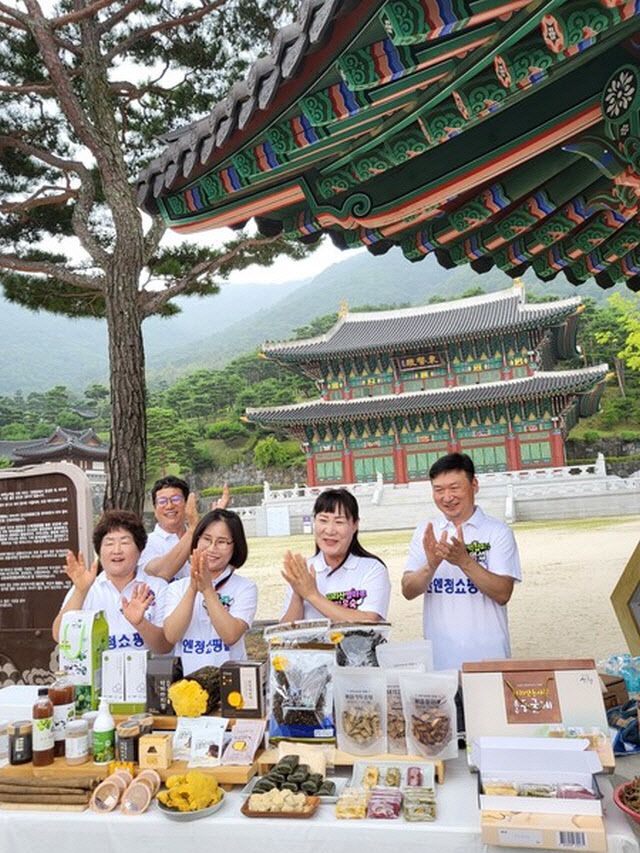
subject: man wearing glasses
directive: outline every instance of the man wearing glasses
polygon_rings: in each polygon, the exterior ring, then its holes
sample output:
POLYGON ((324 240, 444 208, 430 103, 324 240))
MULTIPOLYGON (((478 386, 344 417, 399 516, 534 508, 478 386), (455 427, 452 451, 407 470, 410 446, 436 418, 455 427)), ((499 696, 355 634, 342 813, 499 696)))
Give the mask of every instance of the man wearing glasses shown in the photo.
MULTIPOLYGON (((195 493, 191 492, 186 480, 170 475, 155 481, 151 493, 156 523, 139 560, 139 568, 151 575, 162 578, 169 582, 179 578, 190 577, 190 563, 189 559, 193 533, 199 520, 195 493)), ((225 482, 221 498, 211 504, 211 508, 226 508, 230 501, 230 491, 225 482)))

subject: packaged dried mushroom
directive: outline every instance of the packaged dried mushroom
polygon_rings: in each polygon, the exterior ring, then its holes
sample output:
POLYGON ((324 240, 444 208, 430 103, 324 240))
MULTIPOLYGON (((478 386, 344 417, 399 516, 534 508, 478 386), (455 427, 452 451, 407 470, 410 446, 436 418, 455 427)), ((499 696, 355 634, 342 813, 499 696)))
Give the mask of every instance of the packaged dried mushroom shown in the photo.
POLYGON ((458 674, 456 670, 429 673, 400 673, 399 678, 404 714, 406 722, 406 740, 409 753, 421 755, 431 758, 445 759, 457 756, 457 722, 455 702, 455 696, 458 686, 458 674))
POLYGON ((387 642, 392 626, 388 623, 334 623, 329 632, 329 640, 336 645, 336 662, 338 666, 347 667, 378 667, 376 652, 377 647, 387 642))
POLYGON ((335 663, 335 650, 332 646, 319 645, 306 647, 275 649, 270 649, 269 704, 269 736, 271 740, 287 739, 319 741, 333 739, 335 735, 333 712, 333 694, 332 669, 335 663))
POLYGON ((358 755, 378 754, 386 751, 386 679, 384 671, 378 668, 334 667, 333 674, 334 697, 336 716, 337 744, 339 749, 358 755))

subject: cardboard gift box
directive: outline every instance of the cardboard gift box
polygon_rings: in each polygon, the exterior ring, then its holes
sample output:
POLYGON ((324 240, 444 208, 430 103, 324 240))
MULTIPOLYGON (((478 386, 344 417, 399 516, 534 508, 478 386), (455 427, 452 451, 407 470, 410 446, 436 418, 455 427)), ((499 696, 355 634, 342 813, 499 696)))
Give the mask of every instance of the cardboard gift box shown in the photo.
POLYGON ((598 816, 574 816, 558 814, 546 814, 510 812, 483 812, 481 816, 481 837, 484 844, 514 848, 520 851, 524 848, 535 848, 555 850, 578 850, 593 853, 605 853, 607 849, 607 841, 603 818, 598 816))
POLYGON ((605 709, 609 710, 610 708, 625 704, 629 700, 629 696, 624 678, 620 676, 614 676, 603 674, 599 675, 602 683, 603 698, 605 709))
POLYGON ((594 774, 603 771, 597 752, 588 749, 589 743, 584 739, 549 739, 506 737, 483 737, 472 743, 471 750, 473 764, 478 767, 479 802, 481 810, 498 810, 577 815, 602 815, 601 795, 594 774), (594 799, 488 794, 483 793, 484 787, 491 779, 512 784, 516 787, 523 784, 548 785, 576 784, 593 791, 597 795, 594 799))
POLYGON ((550 739, 507 737, 483 737, 474 742, 471 748, 473 764, 478 767, 478 798, 481 811, 481 830, 483 843, 515 848, 534 847, 545 849, 578 849, 586 851, 603 851, 607 849, 602 810, 602 800, 594 774, 602 770, 598 754, 588 748, 589 742, 584 739, 550 739), (484 794, 484 785, 493 780, 516 786, 523 784, 577 784, 595 791, 595 799, 484 794))
MULTIPOLYGON (((592 749, 596 750, 605 769, 612 770, 615 764, 610 740, 608 736, 609 728, 598 674, 593 659, 572 660, 501 660, 462 664, 462 686, 467 744, 482 737, 535 737, 543 739, 570 740, 576 738, 587 738, 592 749)), ((471 752, 468 759, 472 765, 471 752)))

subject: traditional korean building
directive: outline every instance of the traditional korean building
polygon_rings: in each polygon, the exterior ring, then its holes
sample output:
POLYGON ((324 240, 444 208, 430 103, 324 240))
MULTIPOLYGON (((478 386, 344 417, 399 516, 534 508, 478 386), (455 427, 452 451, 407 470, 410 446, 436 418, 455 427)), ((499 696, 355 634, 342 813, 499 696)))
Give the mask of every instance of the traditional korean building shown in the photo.
POLYGON ((301 404, 246 410, 249 419, 271 428, 285 431, 300 441, 307 457, 307 480, 310 485, 374 480, 381 474, 385 481, 398 483, 426 479, 432 462, 449 451, 469 452, 479 472, 517 470, 565 464, 565 438, 579 417, 595 413, 606 380, 608 365, 561 370, 557 362, 577 358, 576 331, 582 302, 578 297, 540 304, 527 304, 520 284, 506 291, 435 305, 391 311, 345 314, 327 334, 313 339, 264 345, 264 355, 315 379, 322 398, 301 404))
POLYGON ((250 218, 265 237, 280 233, 303 242, 315 242, 325 233, 341 248, 365 246, 375 255, 397 246, 409 261, 419 261, 431 252, 446 267, 468 263, 479 274, 495 266, 514 278, 530 267, 542 281, 563 273, 575 285, 593 277, 605 289, 619 282, 640 291, 640 170, 637 153, 640 142, 640 2, 630 0, 303 0, 295 21, 277 33, 269 55, 261 58, 208 114, 182 129, 167 129, 165 150, 138 177, 138 204, 179 233, 246 224, 250 218))
POLYGON ((8 459, 14 467, 38 464, 45 462, 58 462, 63 461, 73 463, 85 471, 93 479, 105 479, 105 464, 108 453, 108 445, 100 439, 93 429, 75 430, 57 427, 50 435, 37 439, 17 441, 0 441, 0 455, 8 459))

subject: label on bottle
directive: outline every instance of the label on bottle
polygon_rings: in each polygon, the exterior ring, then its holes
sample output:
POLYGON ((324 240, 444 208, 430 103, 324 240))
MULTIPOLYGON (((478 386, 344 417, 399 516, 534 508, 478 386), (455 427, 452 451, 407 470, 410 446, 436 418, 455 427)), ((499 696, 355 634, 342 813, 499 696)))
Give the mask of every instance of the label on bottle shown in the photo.
POLYGON ((40 719, 33 719, 33 752, 45 751, 54 748, 53 716, 40 719))
POLYGON ((54 706, 53 720, 54 734, 55 741, 64 741, 67 723, 75 718, 75 702, 64 704, 54 706))
POLYGON ((115 730, 101 731, 97 731, 93 730, 93 743, 94 763, 101 764, 109 763, 115 759, 115 730))
POLYGON ((88 734, 78 736, 68 737, 65 742, 65 755, 67 759, 87 758, 89 753, 89 739, 88 734))

